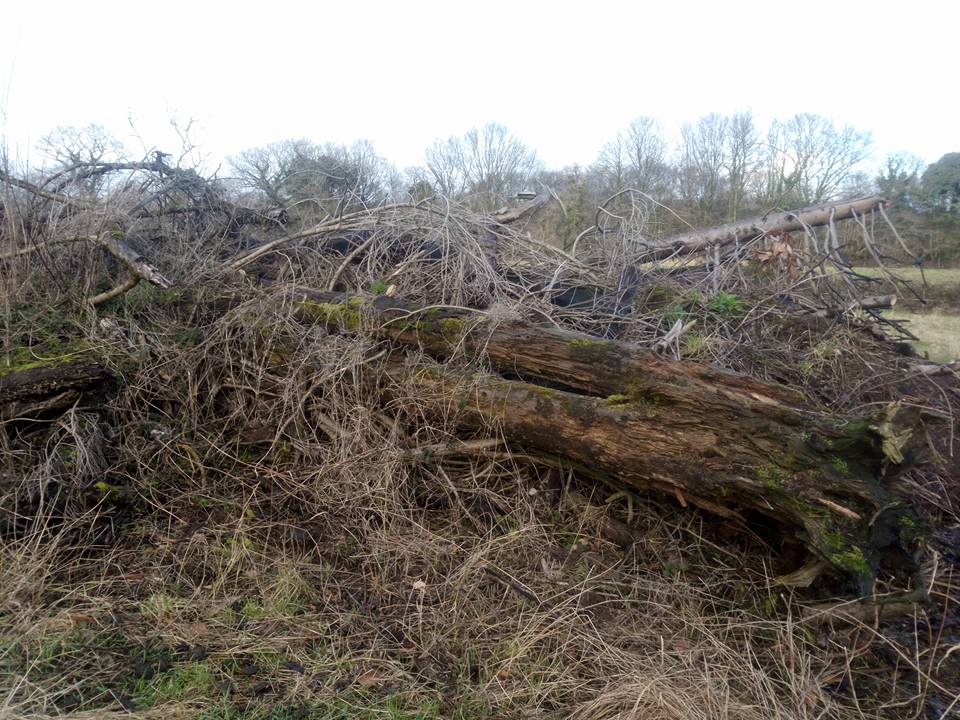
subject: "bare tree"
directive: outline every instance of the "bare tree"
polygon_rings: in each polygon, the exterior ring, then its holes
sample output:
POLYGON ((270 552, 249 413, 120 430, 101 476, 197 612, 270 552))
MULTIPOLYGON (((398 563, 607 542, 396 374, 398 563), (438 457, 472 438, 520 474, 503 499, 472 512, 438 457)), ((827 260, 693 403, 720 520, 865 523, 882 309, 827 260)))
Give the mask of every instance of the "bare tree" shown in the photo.
POLYGON ((294 157, 298 154, 298 145, 308 142, 304 140, 288 140, 261 147, 245 150, 230 160, 231 167, 241 185, 261 193, 268 204, 278 207, 285 207, 290 199, 283 187, 285 179, 291 175, 294 157))
POLYGON ((627 129, 624 138, 627 155, 629 159, 629 168, 632 184, 639 189, 654 195, 662 193, 668 172, 666 164, 666 145, 659 126, 653 118, 643 116, 635 119, 627 129))
POLYGON ((58 166, 69 167, 80 164, 85 164, 120 161, 125 156, 125 149, 122 143, 99 124, 89 124, 83 127, 61 126, 42 138, 39 145, 41 152, 58 166))
POLYGON ((427 171, 430 180, 437 192, 448 197, 458 197, 467 191, 467 180, 461 138, 451 137, 443 141, 437 139, 425 152, 425 158, 427 171))
POLYGON ((830 118, 808 113, 800 113, 784 122, 776 121, 771 126, 764 174, 765 182, 761 195, 770 206, 779 206, 818 202, 839 196, 862 162, 869 157, 872 142, 869 134, 849 126, 837 127, 830 118))
POLYGON ((613 193, 627 186, 629 182, 627 177, 629 160, 623 132, 621 132, 612 140, 608 142, 601 148, 595 167, 597 173, 602 177, 604 187, 608 193, 613 193))
POLYGON ((725 146, 727 180, 727 220, 736 220, 747 198, 749 179, 755 169, 758 137, 751 112, 734 114, 728 119, 725 146))
POLYGON ((267 204, 277 207, 288 208, 298 206, 302 212, 309 205, 328 214, 348 207, 371 206, 383 201, 399 182, 398 175, 389 163, 379 156, 368 141, 360 140, 349 146, 329 143, 320 146, 302 139, 285 141, 245 151, 231 161, 232 167, 242 185, 261 193, 267 204))
MULTIPOLYGON (((53 165, 52 177, 57 178, 71 173, 73 169, 96 164, 118 162, 126 159, 126 149, 123 144, 100 125, 90 124, 82 127, 63 126, 56 129, 42 138, 39 144, 39 150, 53 165)), ((102 190, 104 184, 111 180, 110 175, 102 174, 87 178, 70 186, 70 192, 80 191, 95 196, 102 190)))
POLYGON ((437 190, 449 196, 458 197, 467 194, 472 196, 473 204, 488 210, 500 205, 509 197, 522 189, 542 166, 534 151, 500 124, 490 123, 480 128, 473 128, 462 136, 436 142, 425 152, 427 168, 437 190))
POLYGON ((466 153, 465 158, 468 171, 467 175, 473 192, 480 192, 501 200, 523 188, 530 178, 541 166, 534 151, 513 135, 504 126, 491 122, 480 129, 473 128, 464 135, 466 153))
POLYGON ((666 192, 670 170, 666 162, 666 145, 659 126, 652 117, 642 116, 633 120, 628 127, 602 148, 597 163, 598 170, 604 175, 608 191, 614 192, 630 185, 649 194, 660 197, 666 192))
POLYGON ((723 213, 725 177, 727 162, 725 145, 729 122, 728 118, 715 113, 701 117, 695 125, 687 124, 682 127, 677 182, 680 199, 691 214, 695 223, 702 224, 716 220, 723 213))
POLYGON ((789 203, 789 199, 798 195, 794 190, 795 179, 792 175, 792 163, 784 149, 783 131, 780 122, 774 121, 767 131, 766 141, 762 145, 761 154, 753 181, 753 194, 763 208, 782 207, 789 203))

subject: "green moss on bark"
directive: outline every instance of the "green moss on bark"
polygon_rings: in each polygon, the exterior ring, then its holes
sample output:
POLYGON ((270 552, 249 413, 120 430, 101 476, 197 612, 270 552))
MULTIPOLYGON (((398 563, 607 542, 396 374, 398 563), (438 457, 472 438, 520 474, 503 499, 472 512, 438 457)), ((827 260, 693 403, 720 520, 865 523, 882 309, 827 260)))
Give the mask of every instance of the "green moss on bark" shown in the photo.
POLYGON ((56 367, 75 360, 80 356, 91 351, 92 347, 86 341, 79 339, 75 339, 67 341, 47 341, 41 345, 16 347, 5 355, 0 355, 0 377, 14 373, 40 367, 56 367))
POLYGON ((308 299, 301 300, 301 310, 311 319, 346 330, 357 330, 361 323, 361 313, 360 309, 364 304, 364 297, 351 297, 344 303, 334 303, 318 302, 308 299))

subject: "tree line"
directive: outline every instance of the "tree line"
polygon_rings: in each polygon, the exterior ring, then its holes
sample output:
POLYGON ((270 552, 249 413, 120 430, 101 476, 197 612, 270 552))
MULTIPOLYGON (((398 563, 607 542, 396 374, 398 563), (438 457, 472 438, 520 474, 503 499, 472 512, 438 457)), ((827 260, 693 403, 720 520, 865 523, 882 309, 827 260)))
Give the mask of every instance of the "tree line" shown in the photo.
MULTIPOLYGON (((933 265, 960 261, 960 153, 949 153, 928 166, 907 152, 889 155, 874 176, 865 171, 873 155, 870 133, 806 112, 760 127, 749 112, 727 115, 711 113, 681 127, 678 142, 669 143, 663 128, 652 117, 639 117, 602 146, 593 164, 548 169, 534 150, 501 124, 492 123, 435 142, 425 150, 423 165, 399 170, 364 139, 348 145, 292 139, 246 150, 229 159, 229 175, 222 180, 225 188, 253 206, 282 210, 305 221, 387 202, 418 201, 438 194, 485 213, 509 205, 519 193, 550 189, 560 202, 541 222, 543 233, 565 248, 594 221, 598 204, 629 187, 648 204, 646 232, 652 235, 718 224, 754 214, 876 192, 890 198, 897 225, 923 247, 925 259, 933 265)), ((56 131, 43 142, 47 157, 64 166, 83 160, 116 159, 123 147, 96 126, 56 131)))

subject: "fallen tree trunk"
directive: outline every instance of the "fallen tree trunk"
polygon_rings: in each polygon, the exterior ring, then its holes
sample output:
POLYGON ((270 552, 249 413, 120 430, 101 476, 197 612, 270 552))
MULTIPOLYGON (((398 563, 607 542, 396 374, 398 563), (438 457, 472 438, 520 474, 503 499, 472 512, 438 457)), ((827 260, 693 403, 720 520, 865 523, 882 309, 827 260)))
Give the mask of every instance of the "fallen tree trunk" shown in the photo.
POLYGON ((39 359, 9 368, 0 367, 0 420, 30 419, 44 413, 67 408, 78 400, 83 392, 102 387, 113 378, 113 373, 96 359, 91 356, 65 361, 60 358, 39 359))
POLYGON ((870 196, 849 201, 824 203, 799 209, 776 212, 733 222, 711 228, 686 232, 665 238, 644 254, 644 260, 650 260, 690 254, 728 245, 738 241, 745 242, 766 234, 775 234, 798 231, 807 228, 819 227, 874 211, 886 204, 886 200, 879 196, 870 196))
POLYGON ((727 517, 740 517, 749 509, 793 528, 810 550, 840 571, 857 577, 866 588, 889 553, 908 562, 917 521, 905 502, 890 489, 884 477, 904 461, 911 421, 894 406, 879 416, 848 418, 826 415, 806 406, 795 391, 690 361, 672 361, 639 347, 518 321, 497 323, 471 311, 413 307, 393 298, 351 298, 339 293, 301 292, 300 315, 343 332, 364 329, 440 357, 483 354, 505 377, 473 372, 424 371, 413 375, 424 397, 436 407, 460 407, 466 424, 497 423, 507 440, 572 462, 585 472, 616 479, 634 488, 660 491, 727 517))
MULTIPOLYGON (((501 374, 448 366, 409 368, 395 363, 387 369, 418 388, 417 395, 440 413, 454 409, 465 426, 498 425, 506 442, 550 457, 588 476, 617 481, 633 488, 660 492, 728 518, 747 519, 754 512, 776 521, 802 541, 817 557, 868 587, 879 567, 910 566, 918 523, 906 500, 897 496, 889 482, 909 454, 910 418, 893 406, 877 416, 848 418, 817 412, 793 390, 694 362, 670 360, 643 348, 520 321, 497 322, 475 311, 412 306, 392 297, 367 298, 302 290, 297 298, 299 316, 340 332, 367 331, 442 358, 457 355, 486 358, 501 374)), ((112 375, 90 351, 58 362, 40 360, 0 373, 0 418, 33 416, 77 402, 81 393, 102 388, 112 375)))
POLYGON ((897 301, 896 295, 882 295, 878 296, 868 296, 850 302, 844 307, 834 307, 822 308, 811 313, 817 317, 831 318, 840 316, 858 309, 867 310, 880 310, 893 308, 897 301))

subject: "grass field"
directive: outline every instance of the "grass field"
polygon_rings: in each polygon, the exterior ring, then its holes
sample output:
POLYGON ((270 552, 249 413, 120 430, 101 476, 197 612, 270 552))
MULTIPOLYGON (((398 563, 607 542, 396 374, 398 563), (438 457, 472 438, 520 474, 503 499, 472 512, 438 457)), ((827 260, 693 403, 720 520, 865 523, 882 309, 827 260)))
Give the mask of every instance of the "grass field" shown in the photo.
MULTIPOLYGON (((956 285, 960 287, 960 268, 924 268, 922 276, 930 286, 956 285)), ((915 267, 896 268, 892 271, 899 277, 910 282, 922 282, 920 269, 915 267)), ((872 277, 879 277, 883 274, 878 268, 871 266, 855 267, 855 272, 872 277)))
POLYGON ((896 319, 908 320, 907 329, 921 339, 913 345, 921 355, 926 353, 930 359, 940 362, 949 362, 960 358, 960 315, 936 312, 926 313, 892 312, 888 315, 896 319))
MULTIPOLYGON (((936 305, 936 309, 920 312, 905 309, 900 305, 887 315, 896 319, 909 321, 907 329, 921 339, 914 344, 919 353, 928 355, 931 360, 947 362, 960 358, 960 313, 952 312, 960 303, 960 268, 924 268, 923 277, 927 282, 926 297, 936 305)), ((919 285, 922 281, 919 268, 896 268, 895 273, 903 279, 919 285)), ((882 274, 876 267, 856 267, 856 272, 876 278, 882 274)))

